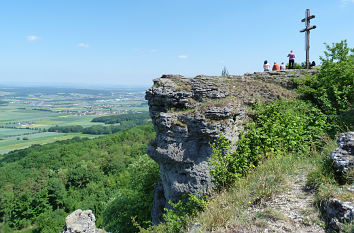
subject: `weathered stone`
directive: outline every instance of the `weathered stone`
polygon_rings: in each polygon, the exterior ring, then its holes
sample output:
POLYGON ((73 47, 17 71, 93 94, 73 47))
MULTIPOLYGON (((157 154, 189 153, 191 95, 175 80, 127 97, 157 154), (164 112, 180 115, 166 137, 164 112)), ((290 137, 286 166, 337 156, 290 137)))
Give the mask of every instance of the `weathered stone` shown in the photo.
POLYGON ((330 156, 333 160, 333 163, 334 167, 342 172, 345 172, 350 169, 354 167, 354 132, 346 132, 348 133, 344 133, 340 134, 337 140, 338 147, 334 150, 331 152, 330 156))
MULTIPOLYGON (((330 198, 325 204, 324 208, 323 206, 324 215, 327 221, 328 227, 336 231, 340 231, 341 227, 344 223, 350 223, 354 217, 354 203, 342 201, 337 198, 330 198)), ((337 148, 333 150, 330 154, 330 156, 333 161, 333 165, 335 169, 339 170, 341 174, 345 174, 349 170, 354 168, 354 132, 347 132, 339 135, 337 141, 337 148)), ((345 187, 345 191, 353 192, 353 187, 345 187)))
POLYGON ((340 229, 341 224, 351 222, 354 217, 354 204, 350 202, 344 202, 334 198, 328 200, 325 211, 326 217, 328 221, 328 226, 332 229, 339 231, 340 229))
POLYGON ((61 232, 64 233, 103 233, 107 232, 101 229, 97 229, 95 223, 96 220, 94 215, 91 210, 84 210, 78 209, 66 217, 66 225, 65 230, 61 232))
POLYGON ((227 105, 229 106, 221 107, 212 107, 208 108, 205 112, 205 116, 210 119, 216 120, 220 120, 229 118, 232 116, 233 112, 233 106, 231 105, 227 105))
POLYGON ((156 133, 156 137, 147 150, 148 155, 160 165, 161 181, 155 188, 154 205, 152 212, 152 221, 154 225, 162 221, 162 210, 169 207, 168 201, 179 201, 184 194, 202 194, 209 191, 212 187, 211 178, 209 171, 208 157, 211 152, 210 143, 219 137, 221 133, 232 142, 237 141, 241 132, 248 120, 246 105, 261 103, 280 98, 296 95, 293 91, 289 90, 292 85, 291 77, 310 72, 308 70, 292 71, 281 72, 263 72, 239 76, 217 77, 200 75, 192 79, 177 75, 164 75, 160 78, 154 80, 154 86, 146 91, 145 97, 148 101, 150 113, 156 133))

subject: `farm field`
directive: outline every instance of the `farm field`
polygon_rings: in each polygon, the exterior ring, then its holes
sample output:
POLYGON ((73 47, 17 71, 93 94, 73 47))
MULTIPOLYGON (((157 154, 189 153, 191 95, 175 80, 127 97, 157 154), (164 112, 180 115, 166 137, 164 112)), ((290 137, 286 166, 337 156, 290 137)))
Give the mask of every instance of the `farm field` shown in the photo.
POLYGON ((70 139, 76 136, 92 138, 97 137, 96 135, 89 135, 77 133, 65 133, 45 132, 41 132, 43 133, 39 133, 28 135, 22 135, 22 137, 9 137, 0 141, 0 155, 3 154, 7 153, 14 150, 23 149, 31 146, 37 144, 41 144, 39 145, 50 143, 57 141, 70 139), (22 139, 24 138, 28 138, 26 140, 22 139))
POLYGON ((97 137, 97 135, 87 135, 80 133, 66 133, 46 132, 50 127, 57 126, 66 126, 79 125, 85 128, 96 125, 105 125, 100 122, 90 122, 98 116, 123 114, 128 113, 139 113, 148 111, 148 107, 144 97, 144 91, 139 89, 97 90, 61 88, 22 88, 0 87, 0 155, 11 151, 28 147, 34 144, 43 144, 69 139, 76 136, 85 137, 97 137))

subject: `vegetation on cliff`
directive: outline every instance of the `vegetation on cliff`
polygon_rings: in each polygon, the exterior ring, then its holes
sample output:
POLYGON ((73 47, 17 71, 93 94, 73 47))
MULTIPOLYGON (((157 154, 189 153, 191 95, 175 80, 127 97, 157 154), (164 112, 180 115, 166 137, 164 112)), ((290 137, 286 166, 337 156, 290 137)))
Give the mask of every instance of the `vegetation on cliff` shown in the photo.
MULTIPOLYGON (((194 223, 198 221, 197 227, 203 231, 226 230, 245 231, 255 226, 257 219, 250 219, 246 214, 249 207, 256 208, 271 198, 286 187, 287 180, 294 170, 305 167, 306 173, 314 169, 309 175, 309 183, 317 188, 319 197, 329 193, 330 185, 335 184, 333 171, 329 167, 326 157, 333 146, 333 140, 328 138, 333 136, 340 130, 353 129, 354 65, 354 50, 347 47, 346 40, 327 47, 321 68, 316 75, 294 78, 295 89, 299 94, 299 100, 283 100, 261 105, 253 105, 254 116, 252 121, 246 128, 246 130, 236 145, 236 150, 232 152, 230 143, 222 137, 212 145, 213 152, 210 158, 211 170, 218 192, 208 197, 202 212, 196 215, 195 211, 200 205, 191 206, 188 212, 184 211, 182 215, 178 215, 182 201, 173 205, 178 208, 166 212, 165 217, 169 222, 146 229, 140 228, 141 232, 179 232, 188 227, 193 227, 194 223), (182 219, 185 224, 178 223, 177 219, 182 219)), ((322 226, 321 219, 311 219, 322 226)), ((274 219, 280 218, 273 213, 270 217, 274 219)))

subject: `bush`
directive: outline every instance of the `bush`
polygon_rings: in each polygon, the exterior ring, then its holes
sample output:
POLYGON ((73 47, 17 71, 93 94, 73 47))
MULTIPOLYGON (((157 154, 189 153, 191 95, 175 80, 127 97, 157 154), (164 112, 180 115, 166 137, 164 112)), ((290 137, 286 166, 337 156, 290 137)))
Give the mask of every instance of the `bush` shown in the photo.
POLYGON ((67 214, 64 210, 60 209, 54 211, 50 211, 43 213, 37 217, 35 223, 37 227, 32 231, 35 233, 45 232, 48 233, 55 233, 60 232, 64 229, 65 223, 65 219, 67 215, 67 214))
MULTIPOLYGON (((294 65, 294 69, 306 69, 307 67, 306 66, 306 62, 304 62, 300 63, 300 64, 295 62, 294 65)), ((289 63, 287 63, 286 68, 289 69, 289 63)))
POLYGON ((151 212, 153 201, 153 196, 154 186, 160 177, 159 172, 159 167, 148 155, 144 155, 128 166, 126 172, 120 176, 120 180, 119 183, 124 186, 113 201, 103 213, 104 225, 106 229, 114 233, 117 232, 136 232, 138 229, 133 224, 132 220, 134 217, 136 223, 146 228, 152 224, 148 221, 151 219, 151 212))
POLYGON ((253 122, 248 124, 236 145, 237 149, 233 152, 230 151, 231 145, 224 137, 220 137, 216 142, 211 144, 213 151, 209 160, 211 164, 210 172, 214 179, 214 182, 219 189, 227 187, 240 177, 244 175, 251 169, 258 165, 261 160, 274 156, 290 152, 307 151, 313 146, 320 146, 321 138, 329 127, 326 121, 326 116, 311 104, 303 101, 295 100, 297 101, 278 101, 268 105, 257 105, 255 108, 256 112, 253 122))
MULTIPOLYGON (((341 41, 340 43, 332 44, 332 47, 327 44, 327 51, 324 52, 325 56, 321 58, 323 63, 318 73, 313 76, 307 76, 301 79, 295 80, 298 86, 298 91, 301 95, 303 99, 309 100, 316 104, 324 113, 328 115, 328 120, 340 123, 341 116, 352 109, 353 109, 354 93, 354 49, 348 48, 346 41, 341 41)), ((354 123, 350 122, 349 125, 354 123)))
POLYGON ((175 203, 170 201, 171 209, 165 209, 166 212, 163 216, 166 222, 155 226, 151 226, 145 229, 139 224, 135 221, 134 224, 139 230, 142 233, 152 232, 171 233, 178 233, 185 229, 187 225, 188 220, 194 217, 201 211, 205 208, 207 202, 205 197, 200 198, 193 194, 188 194, 190 195, 182 197, 182 199, 175 203))

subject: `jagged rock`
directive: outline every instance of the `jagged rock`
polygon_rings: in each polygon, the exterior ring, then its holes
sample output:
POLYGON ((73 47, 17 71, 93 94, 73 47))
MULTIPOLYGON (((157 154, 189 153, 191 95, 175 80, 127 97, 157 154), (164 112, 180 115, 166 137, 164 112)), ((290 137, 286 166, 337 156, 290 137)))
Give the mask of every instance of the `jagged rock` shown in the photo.
MULTIPOLYGON (((341 174, 345 174, 349 170, 354 168, 354 132, 347 132, 339 135, 337 141, 337 148, 333 150, 330 154, 330 156, 333 161, 333 165, 341 174)), ((324 215, 326 218, 329 228, 339 232, 342 224, 346 223, 350 223, 354 217, 354 203, 350 202, 342 201, 337 198, 331 198, 325 203, 324 210, 324 215)), ((345 187, 346 191, 353 192, 353 187, 345 187)))
POLYGON ((182 195, 191 193, 200 194, 207 192, 212 188, 211 177, 209 172, 208 157, 211 152, 210 143, 219 137, 221 132, 231 142, 237 141, 241 132, 248 120, 247 105, 258 103, 264 103, 270 100, 297 95, 289 89, 293 86, 291 78, 312 71, 306 70, 292 70, 279 72, 263 72, 238 76, 218 77, 201 75, 194 78, 186 78, 180 75, 164 75, 160 78, 154 79, 154 86, 147 90, 145 97, 148 101, 150 114, 156 133, 156 137, 147 150, 148 155, 160 165, 161 181, 155 188, 154 205, 152 212, 152 221, 154 225, 162 221, 162 210, 169 207, 168 201, 177 201, 181 199, 182 195))
POLYGON ((331 152, 330 156, 333 160, 333 163, 334 167, 342 172, 345 172, 350 169, 354 167, 354 132, 346 132, 348 133, 344 133, 340 134, 337 140, 338 147, 334 150, 331 152))
POLYGON ((101 229, 97 229, 95 223, 96 220, 94 215, 91 210, 84 210, 78 209, 66 217, 66 225, 65 230, 60 233, 105 233, 107 232, 101 229))
POLYGON ((335 198, 332 198, 328 200, 325 211, 326 217, 327 218, 329 227, 332 229, 339 231, 340 229, 341 224, 351 222, 354 217, 354 204, 350 202, 344 202, 339 200, 335 198))

